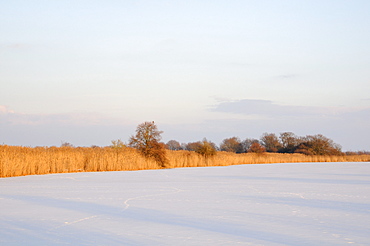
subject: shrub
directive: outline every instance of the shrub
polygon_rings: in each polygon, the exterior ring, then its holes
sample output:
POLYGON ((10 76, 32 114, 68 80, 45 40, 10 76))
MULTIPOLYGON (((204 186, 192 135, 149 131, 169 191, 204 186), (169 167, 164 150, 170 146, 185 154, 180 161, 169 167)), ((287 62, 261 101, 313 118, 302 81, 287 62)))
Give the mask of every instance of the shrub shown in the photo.
POLYGON ((253 153, 258 153, 258 154, 266 152, 266 149, 260 144, 256 142, 252 143, 252 144, 248 150, 248 152, 253 153))
POLYGON ((201 144, 197 150, 196 151, 197 153, 202 155, 207 158, 211 157, 215 155, 217 151, 213 143, 210 142, 206 140, 203 140, 201 143, 201 144))
POLYGON ((112 145, 110 147, 114 149, 121 149, 127 146, 119 139, 117 140, 113 140, 111 141, 112 145))

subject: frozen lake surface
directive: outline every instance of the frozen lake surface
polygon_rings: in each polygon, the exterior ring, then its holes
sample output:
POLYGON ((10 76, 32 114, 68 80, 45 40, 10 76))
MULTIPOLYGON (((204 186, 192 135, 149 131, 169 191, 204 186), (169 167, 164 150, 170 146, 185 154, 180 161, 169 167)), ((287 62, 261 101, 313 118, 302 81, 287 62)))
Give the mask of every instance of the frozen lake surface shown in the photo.
POLYGON ((370 245, 370 163, 296 163, 289 164, 238 165, 238 166, 114 172, 58 174, 5 178, 0 179, 0 245, 253 245, 370 245))

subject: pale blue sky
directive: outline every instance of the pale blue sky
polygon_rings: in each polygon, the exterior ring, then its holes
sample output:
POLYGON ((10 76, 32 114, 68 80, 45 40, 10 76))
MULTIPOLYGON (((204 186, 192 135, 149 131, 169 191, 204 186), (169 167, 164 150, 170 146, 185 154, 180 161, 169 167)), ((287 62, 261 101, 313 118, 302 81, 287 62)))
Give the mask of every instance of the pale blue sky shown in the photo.
POLYGON ((0 1, 0 143, 15 145, 60 145, 62 140, 77 145, 109 145, 111 140, 120 138, 125 142, 140 122, 154 120, 164 132, 163 141, 175 139, 181 142, 197 141, 205 137, 217 143, 226 137, 258 138, 265 132, 279 133, 290 130, 298 135, 323 134, 342 145, 344 150, 361 150, 370 148, 370 2, 357 0, 297 1, 289 0, 245 1, 112 1, 19 1, 0 1))

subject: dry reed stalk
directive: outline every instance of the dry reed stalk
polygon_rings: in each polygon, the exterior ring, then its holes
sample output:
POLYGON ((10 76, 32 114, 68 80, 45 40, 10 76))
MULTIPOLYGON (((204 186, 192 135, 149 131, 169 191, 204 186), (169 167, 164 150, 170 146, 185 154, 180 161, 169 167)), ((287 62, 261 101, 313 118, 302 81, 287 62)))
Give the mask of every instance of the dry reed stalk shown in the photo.
MULTIPOLYGON (((50 147, 38 147, 34 148, 26 147, 0 145, 0 177, 8 177, 30 175, 56 173, 79 172, 118 171, 155 169, 161 168, 154 160, 143 157, 136 149, 128 148, 122 148, 116 149, 108 147, 102 148, 92 148, 50 147)), ((238 154, 226 152, 219 152, 214 156, 207 158, 195 152, 189 151, 177 151, 165 150, 169 161, 167 168, 196 167, 217 166, 244 164, 279 163, 306 162, 370 162, 370 155, 332 156, 309 156, 301 154, 286 154, 270 153, 256 154, 250 153, 238 154)))

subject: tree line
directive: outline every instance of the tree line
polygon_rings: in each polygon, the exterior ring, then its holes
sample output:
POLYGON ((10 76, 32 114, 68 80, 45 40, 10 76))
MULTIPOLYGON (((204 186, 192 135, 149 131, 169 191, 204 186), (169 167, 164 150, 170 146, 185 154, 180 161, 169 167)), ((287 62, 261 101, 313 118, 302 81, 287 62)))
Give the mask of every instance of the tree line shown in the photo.
POLYGON ((171 150, 184 150, 195 151, 207 142, 216 151, 222 151, 238 153, 262 153, 266 152, 275 153, 299 153, 307 155, 342 155, 341 146, 330 139, 320 134, 303 136, 305 137, 298 136, 291 132, 283 132, 278 136, 273 133, 265 133, 258 139, 249 138, 242 140, 238 137, 232 137, 224 139, 218 147, 216 144, 205 139, 201 141, 180 144, 177 140, 171 140, 166 143, 166 147, 171 150))
MULTIPOLYGON (((217 151, 221 151, 237 153, 254 153, 261 154, 266 152, 275 153, 298 153, 306 155, 325 155, 338 156, 348 154, 370 154, 367 152, 363 152, 343 153, 339 144, 321 134, 301 136, 298 136, 291 132, 283 132, 278 135, 271 133, 264 133, 259 139, 249 138, 242 140, 238 137, 232 137, 224 139, 219 145, 206 139, 200 141, 185 143, 181 143, 175 140, 171 140, 166 143, 160 141, 163 132, 159 130, 154 122, 145 122, 137 126, 136 134, 129 139, 128 146, 137 149, 146 157, 154 159, 160 166, 165 167, 168 162, 166 155, 165 149, 176 151, 181 150, 194 151, 202 155, 207 158, 216 155, 217 151)), ((112 141, 112 148, 121 148, 127 146, 120 140, 112 141)))

